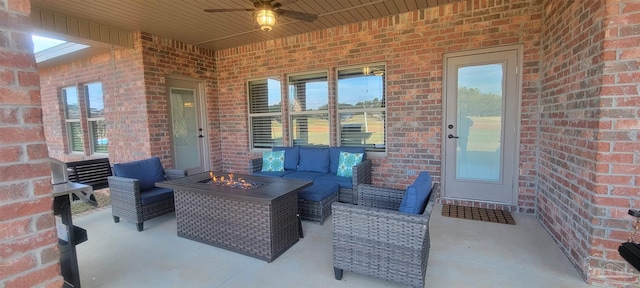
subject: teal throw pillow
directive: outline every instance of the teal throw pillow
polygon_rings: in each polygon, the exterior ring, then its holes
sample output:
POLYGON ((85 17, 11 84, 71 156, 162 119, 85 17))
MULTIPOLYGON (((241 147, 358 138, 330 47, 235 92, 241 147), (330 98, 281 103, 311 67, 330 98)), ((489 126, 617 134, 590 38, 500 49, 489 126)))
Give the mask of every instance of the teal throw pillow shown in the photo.
POLYGON ((339 161, 336 175, 344 177, 352 177, 352 167, 353 167, 361 163, 364 153, 357 153, 341 152, 339 157, 339 161))
POLYGON ((272 151, 270 152, 263 152, 263 161, 262 172, 273 171, 284 171, 285 151, 272 151))

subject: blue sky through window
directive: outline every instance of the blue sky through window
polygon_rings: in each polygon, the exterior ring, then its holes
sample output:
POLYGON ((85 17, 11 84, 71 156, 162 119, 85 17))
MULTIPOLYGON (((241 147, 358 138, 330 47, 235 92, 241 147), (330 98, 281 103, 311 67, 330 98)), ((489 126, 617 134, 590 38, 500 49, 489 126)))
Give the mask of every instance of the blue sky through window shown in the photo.
POLYGON ((478 88, 481 93, 490 93, 502 96, 503 64, 490 64, 488 65, 483 65, 463 67, 458 69, 458 87, 478 88))

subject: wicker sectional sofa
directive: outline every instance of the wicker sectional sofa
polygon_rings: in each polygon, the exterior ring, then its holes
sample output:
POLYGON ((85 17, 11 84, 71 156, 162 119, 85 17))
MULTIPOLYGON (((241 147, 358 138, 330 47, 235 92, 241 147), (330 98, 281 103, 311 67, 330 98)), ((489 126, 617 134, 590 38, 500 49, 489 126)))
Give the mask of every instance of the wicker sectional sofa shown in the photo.
POLYGON ((311 148, 296 146, 291 147, 274 147, 272 151, 285 151, 285 161, 284 165, 285 171, 273 172, 262 172, 263 158, 250 159, 249 168, 252 174, 265 176, 289 178, 306 180, 319 181, 325 181, 338 184, 339 188, 337 201, 345 203, 357 204, 357 186, 361 184, 371 183, 371 161, 366 158, 366 153, 361 163, 352 168, 352 177, 342 177, 336 175, 339 159, 340 152, 360 153, 364 153, 364 148, 360 147, 337 147, 311 148), (311 160, 313 165, 308 165, 311 160))

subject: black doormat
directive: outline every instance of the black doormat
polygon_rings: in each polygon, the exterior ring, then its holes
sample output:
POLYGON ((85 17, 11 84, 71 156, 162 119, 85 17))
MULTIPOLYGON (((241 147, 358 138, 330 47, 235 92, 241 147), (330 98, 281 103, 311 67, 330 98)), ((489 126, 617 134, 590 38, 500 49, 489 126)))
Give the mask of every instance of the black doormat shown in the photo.
POLYGON ((514 225, 516 224, 510 212, 506 211, 473 207, 462 206, 456 205, 444 204, 442 211, 442 216, 456 218, 489 222, 497 223, 514 225))

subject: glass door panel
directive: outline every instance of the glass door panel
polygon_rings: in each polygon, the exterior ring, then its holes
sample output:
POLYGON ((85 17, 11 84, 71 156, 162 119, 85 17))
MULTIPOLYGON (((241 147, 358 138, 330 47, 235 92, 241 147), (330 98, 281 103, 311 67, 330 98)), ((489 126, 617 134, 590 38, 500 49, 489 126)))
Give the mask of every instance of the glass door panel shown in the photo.
POLYGON ((201 166, 201 161, 202 155, 200 154, 199 141, 199 130, 196 105, 195 90, 176 88, 170 88, 171 112, 173 135, 173 141, 175 152, 175 162, 174 164, 176 169, 188 169, 201 166))
POLYGON ((503 126, 502 119, 502 113, 504 105, 503 96, 503 64, 489 64, 485 65, 470 66, 458 68, 458 78, 457 129, 458 142, 456 162, 456 179, 463 180, 475 180, 493 182, 499 182, 502 168, 501 153, 501 143, 503 126))

